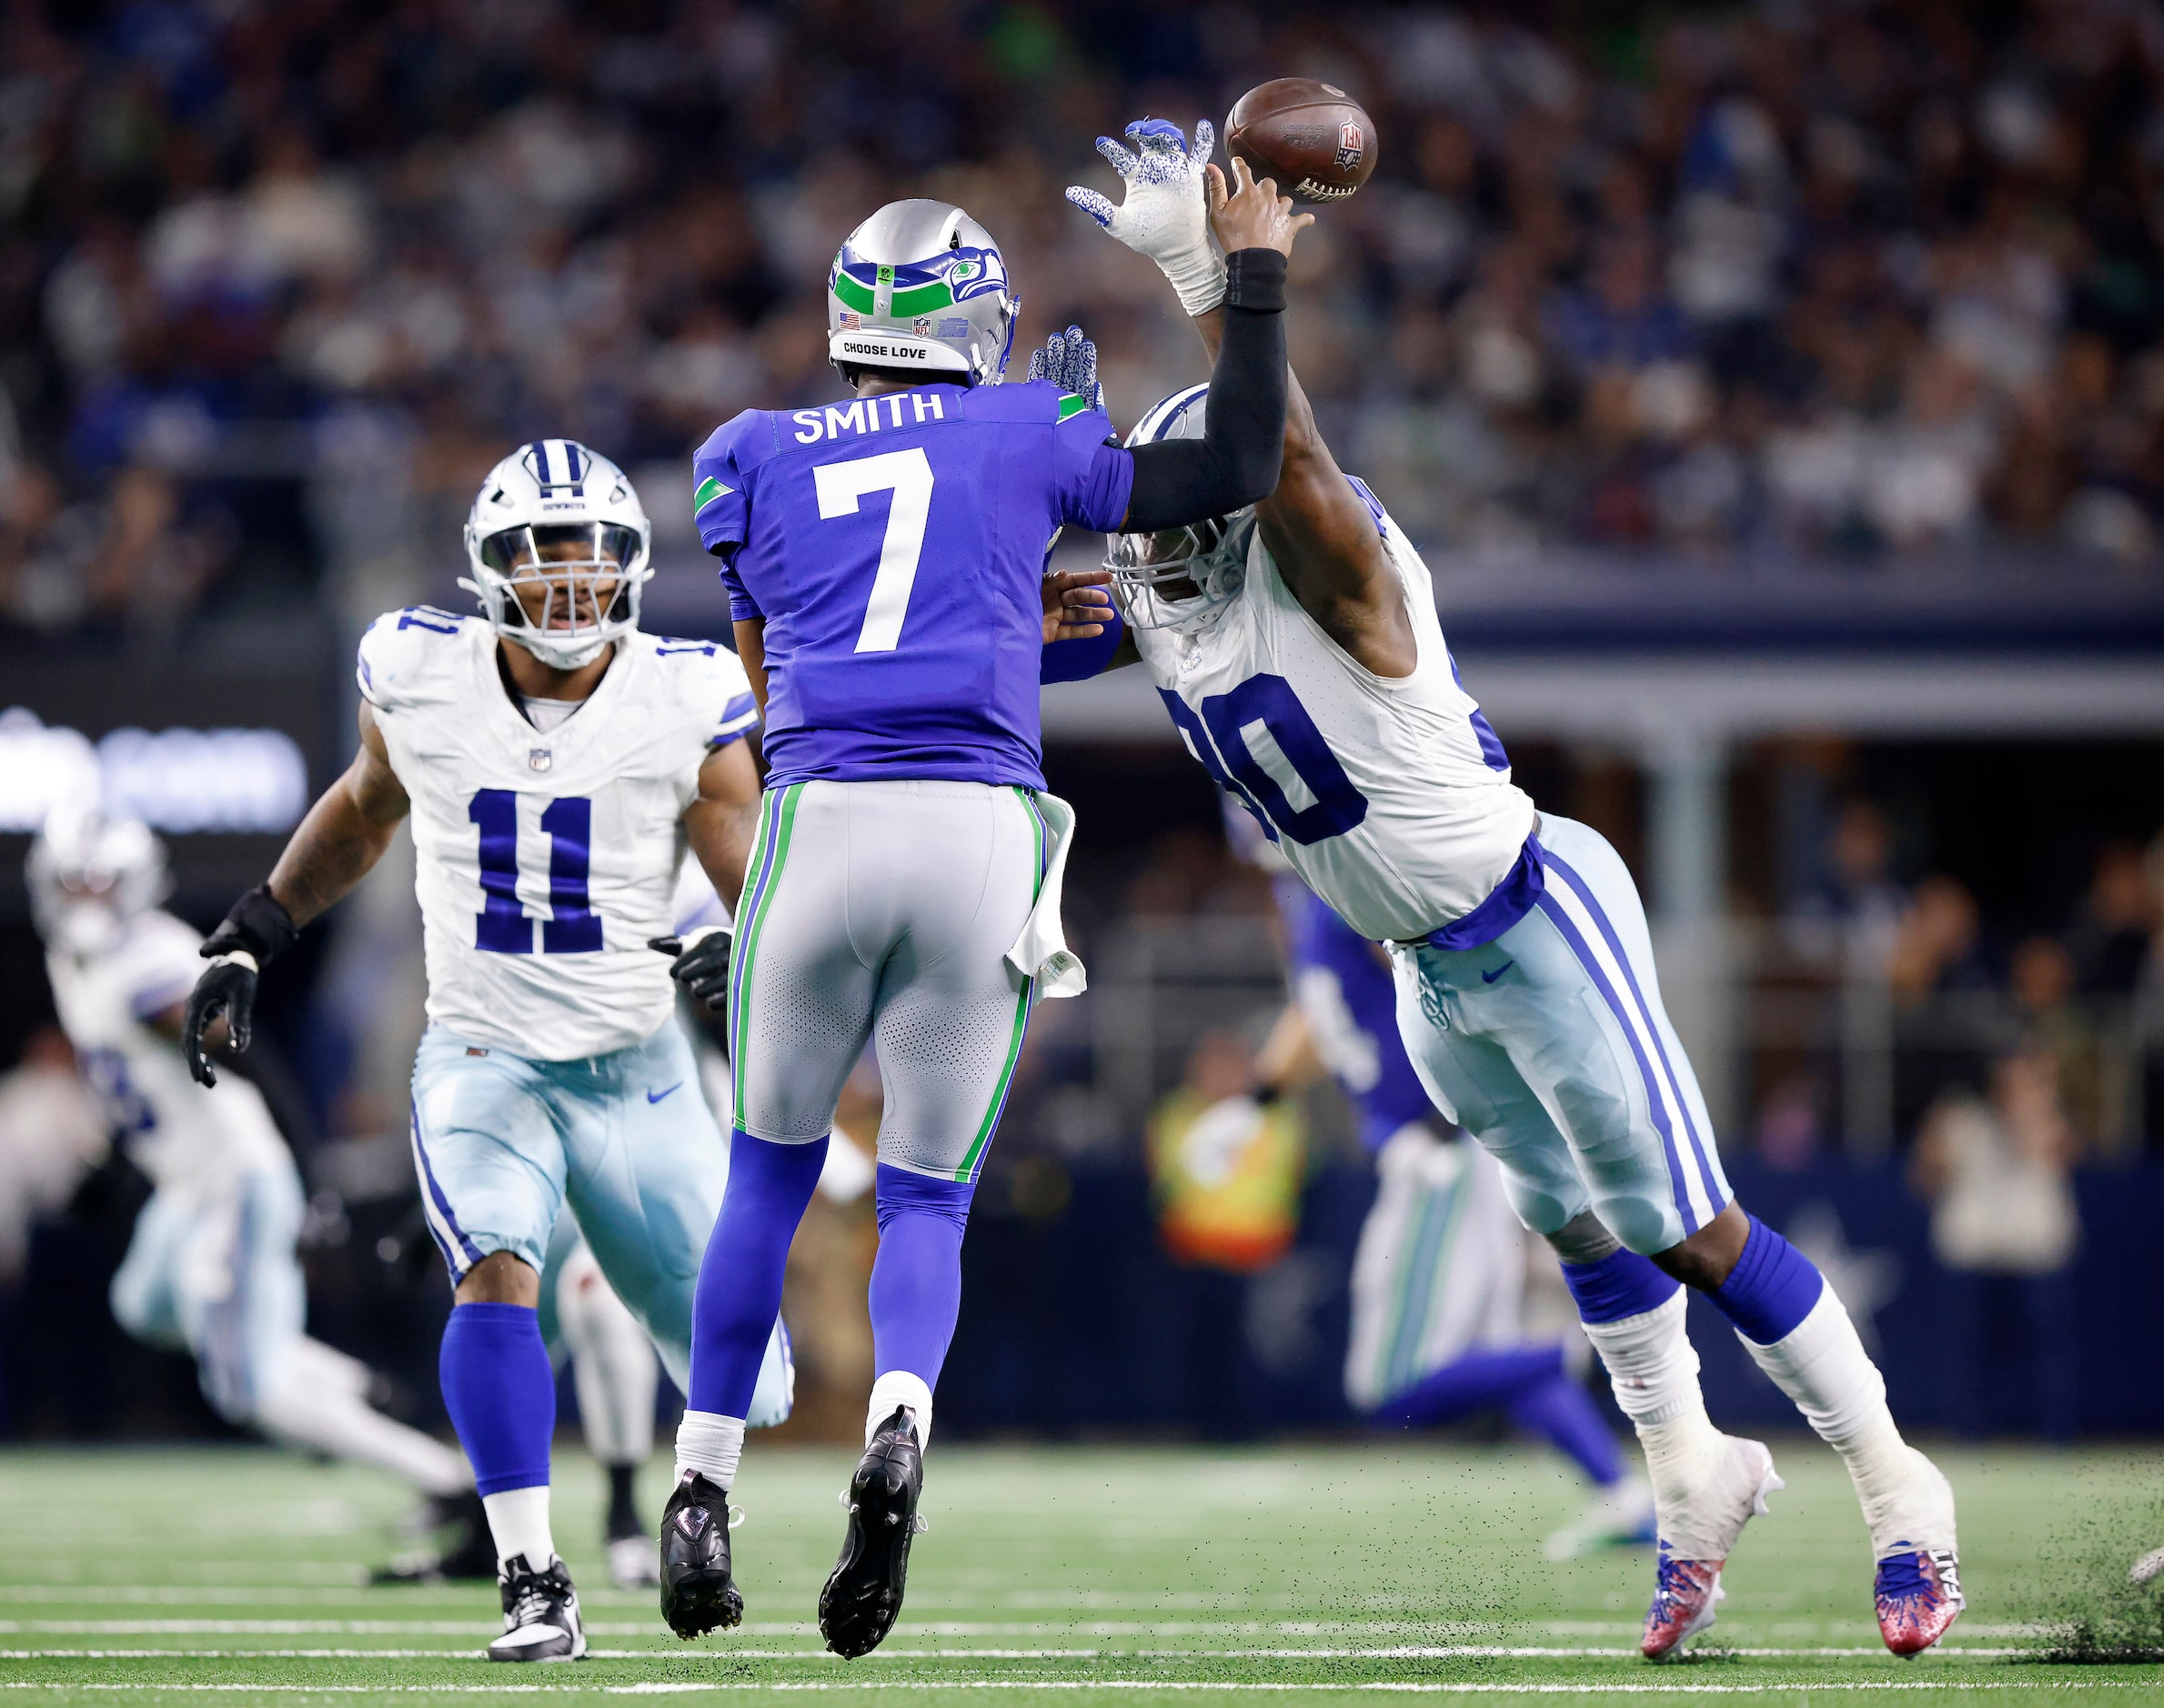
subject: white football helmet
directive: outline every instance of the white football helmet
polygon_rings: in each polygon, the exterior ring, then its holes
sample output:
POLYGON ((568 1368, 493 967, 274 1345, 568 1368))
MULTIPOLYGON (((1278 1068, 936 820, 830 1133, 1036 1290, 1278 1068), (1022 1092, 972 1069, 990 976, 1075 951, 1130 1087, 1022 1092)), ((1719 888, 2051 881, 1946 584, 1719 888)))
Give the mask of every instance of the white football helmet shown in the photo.
POLYGON ((629 479, 616 465, 573 440, 544 439, 523 446, 493 469, 475 499, 465 530, 465 545, 473 575, 458 584, 478 595, 494 630, 554 668, 571 670, 591 661, 612 641, 637 629, 642 584, 650 577, 651 526, 629 479), (538 611, 520 598, 521 590, 539 596, 538 611))
POLYGON ((874 214, 846 238, 830 270, 828 292, 830 363, 840 371, 868 367, 958 376, 968 385, 998 384, 1004 375, 1020 305, 1012 291, 1002 256, 990 234, 961 208, 929 199, 891 202, 874 214))
MULTIPOLYGON (((1234 599, 1244 584, 1246 558, 1256 522, 1253 506, 1162 532, 1121 534, 1111 537, 1103 567, 1111 572, 1113 595, 1127 623, 1133 628, 1185 630, 1199 627, 1234 599), (1168 583, 1194 588, 1193 593, 1169 595, 1168 583)), ((1174 439, 1203 437, 1207 384, 1198 384, 1172 394, 1149 409, 1124 442, 1128 447, 1174 439)))
POLYGON ((116 940, 127 921, 162 902, 172 888, 165 846, 147 826, 136 819, 108 818, 88 803, 68 802, 55 808, 32 842, 25 863, 25 877, 35 929, 49 946, 81 957, 100 952, 116 940))

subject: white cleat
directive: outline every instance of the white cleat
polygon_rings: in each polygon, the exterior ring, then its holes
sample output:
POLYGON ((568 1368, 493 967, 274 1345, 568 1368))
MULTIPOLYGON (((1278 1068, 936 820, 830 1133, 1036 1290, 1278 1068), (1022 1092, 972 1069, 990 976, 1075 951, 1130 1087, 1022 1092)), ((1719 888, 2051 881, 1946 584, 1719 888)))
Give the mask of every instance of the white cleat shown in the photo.
POLYGON ((552 1558, 545 1570, 532 1569, 524 1554, 505 1562, 498 1581, 505 1632, 488 1646, 489 1661, 518 1663, 576 1661, 585 1656, 587 1647, 577 1594, 561 1558, 552 1558))
POLYGON ((2164 1573, 2164 1546, 2147 1552, 2134 1562, 2129 1572, 2130 1581, 2137 1585, 2147 1585, 2164 1573))
POLYGON ((1640 1649, 1648 1659, 1662 1659, 1716 1622, 1717 1603, 1726 1596, 1719 1579, 1726 1559, 1750 1518, 1767 1513, 1766 1496, 1784 1486, 1766 1448, 1760 1442, 1724 1436, 1724 1454, 1716 1473, 1673 1512, 1662 1514, 1656 1592, 1647 1613, 1640 1649))
POLYGON ((1552 1533, 1545 1540, 1544 1552, 1548 1559, 1559 1562, 1580 1558, 1619 1546, 1653 1546, 1658 1539, 1657 1519, 1651 1487, 1640 1477, 1627 1476, 1615 1483, 1597 1491, 1592 1502, 1577 1518, 1552 1533))

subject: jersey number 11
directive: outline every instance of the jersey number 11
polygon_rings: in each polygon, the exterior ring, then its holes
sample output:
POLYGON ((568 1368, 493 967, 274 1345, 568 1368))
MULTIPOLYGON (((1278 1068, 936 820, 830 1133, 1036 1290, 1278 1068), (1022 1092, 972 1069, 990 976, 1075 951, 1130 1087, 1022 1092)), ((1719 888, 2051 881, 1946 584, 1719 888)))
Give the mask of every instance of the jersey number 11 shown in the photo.
MULTIPOLYGON (((479 828, 478 854, 484 907, 477 920, 476 948, 486 952, 532 954, 536 921, 526 915, 518 896, 518 793, 511 789, 486 789, 478 791, 469 805, 469 820, 479 828)), ((604 948, 602 923, 589 903, 589 879, 592 803, 589 798, 552 799, 540 816, 539 827, 550 839, 549 878, 550 918, 539 921, 544 953, 597 952, 604 948)))

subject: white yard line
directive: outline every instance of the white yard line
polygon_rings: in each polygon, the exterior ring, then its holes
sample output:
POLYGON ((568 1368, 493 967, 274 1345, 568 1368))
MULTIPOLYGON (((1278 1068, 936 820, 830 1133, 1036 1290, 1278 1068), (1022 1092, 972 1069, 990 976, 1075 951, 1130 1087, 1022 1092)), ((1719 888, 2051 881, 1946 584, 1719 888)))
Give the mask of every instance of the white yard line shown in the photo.
MULTIPOLYGON (((1044 1660, 1088 1661, 1140 1659, 1194 1662, 1251 1660, 1636 1659, 1640 1652, 1634 1646, 1526 1646, 1461 1644, 1380 1648, 1169 1649, 1102 1650, 1094 1648, 922 1648, 883 1646, 864 1659, 872 1661, 1044 1660)), ((408 1659, 479 1660, 485 1652, 477 1646, 458 1648, 48 1649, 0 1650, 0 1660, 217 1659, 408 1659)), ((1721 1645, 1717 1653, 1743 1659, 1840 1659, 1884 1655, 1883 1646, 1758 1647, 1721 1645)), ((723 1660, 840 1662, 824 1650, 740 1648, 731 1646, 690 1651, 692 1657, 723 1660)), ((1939 1656, 1998 1660, 2030 1653, 2015 1647, 1946 1644, 1936 1652, 1939 1656)), ((590 1659, 645 1659, 682 1656, 686 1652, 672 1645, 648 1649, 589 1649, 590 1659)))
MULTIPOLYGON (((651 1683, 599 1686, 600 1693, 644 1695, 707 1693, 899 1691, 1077 1692, 1083 1691, 1308 1693, 1368 1692, 1463 1695, 1756 1695, 1818 1693, 1945 1692, 2157 1689, 2153 1680, 2053 1679, 2028 1681, 1792 1681, 1781 1683, 1592 1682, 1511 1683, 1499 1682, 1260 1683, 1224 1681, 1088 1680, 982 1680, 651 1683)), ((505 1683, 393 1684, 194 1683, 173 1683, 0 1680, 0 1690, 128 1692, 147 1693, 499 1694, 572 1693, 597 1688, 570 1682, 559 1685, 505 1683)))

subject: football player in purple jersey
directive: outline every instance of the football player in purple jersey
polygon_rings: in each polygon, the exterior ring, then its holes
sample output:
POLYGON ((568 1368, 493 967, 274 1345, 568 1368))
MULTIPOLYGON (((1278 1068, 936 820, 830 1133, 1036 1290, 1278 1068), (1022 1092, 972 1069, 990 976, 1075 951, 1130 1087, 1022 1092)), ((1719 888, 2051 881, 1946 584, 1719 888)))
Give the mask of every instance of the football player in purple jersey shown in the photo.
POLYGON ((842 1552, 820 1597, 820 1627, 833 1652, 861 1656, 883 1640, 901 1607, 937 1378, 957 1321, 961 1238, 973 1187, 1003 1107, 1033 1001, 1080 990, 1082 971, 1058 932, 1058 896, 1072 811, 1043 790, 1038 695, 1048 629, 1093 630, 1089 604, 1046 593, 1045 555, 1064 525, 1103 530, 1170 528, 1256 500, 1277 484, 1288 385, 1282 318, 1287 256, 1308 216, 1238 166, 1216 196, 1215 235, 1226 256, 1224 332, 1202 437, 1133 451, 1119 447, 1096 397, 1041 380, 1001 387, 1017 306, 991 235, 960 208, 924 200, 888 205, 850 236, 829 276, 830 357, 854 394, 846 401, 789 412, 748 411, 717 430, 693 459, 695 520, 730 591, 739 650, 760 700, 770 774, 746 880, 726 992, 718 987, 724 949, 711 937, 678 961, 679 979, 730 1007, 736 1118, 730 1180, 698 1290, 689 1406, 677 1439, 679 1480, 660 1534, 663 1616, 682 1637, 740 1623, 743 1603, 731 1577, 728 1507, 761 1352, 778 1314, 788 1246, 820 1174, 840 1089, 868 1042, 876 1041, 885 1091, 876 1191, 881 1242, 869 1292, 877 1370, 842 1552))

